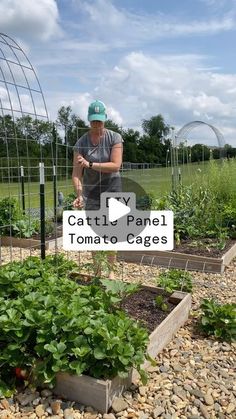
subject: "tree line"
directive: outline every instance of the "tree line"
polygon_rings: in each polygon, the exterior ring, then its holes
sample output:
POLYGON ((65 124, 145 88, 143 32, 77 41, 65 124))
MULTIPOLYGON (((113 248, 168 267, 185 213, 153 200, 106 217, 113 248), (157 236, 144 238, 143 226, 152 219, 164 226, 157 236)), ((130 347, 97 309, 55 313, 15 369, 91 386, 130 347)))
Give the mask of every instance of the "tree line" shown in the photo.
MULTIPOLYGON (((14 122, 10 115, 0 116, 0 167, 8 166, 15 167, 21 165, 28 166, 30 162, 36 162, 42 160, 52 163, 52 155, 61 166, 70 166, 72 161, 73 151, 73 147, 80 136, 89 129, 88 124, 72 111, 70 106, 62 106, 58 111, 57 117, 55 122, 51 122, 42 120, 36 120, 27 115, 17 119, 14 122)), ((124 129, 111 120, 107 120, 106 127, 120 133, 124 140, 124 153, 123 160, 127 162, 136 163, 144 162, 158 164, 164 166, 170 164, 171 134, 172 128, 165 121, 162 115, 158 114, 146 120, 142 120, 142 134, 138 130, 130 129, 124 129)), ((212 158, 216 159, 220 157, 220 152, 219 148, 211 148, 205 145, 197 144, 188 147, 185 142, 181 142, 178 146, 178 157, 179 163, 196 162, 212 158)), ((226 144, 223 151, 223 155, 228 158, 236 157, 236 148, 226 144)))

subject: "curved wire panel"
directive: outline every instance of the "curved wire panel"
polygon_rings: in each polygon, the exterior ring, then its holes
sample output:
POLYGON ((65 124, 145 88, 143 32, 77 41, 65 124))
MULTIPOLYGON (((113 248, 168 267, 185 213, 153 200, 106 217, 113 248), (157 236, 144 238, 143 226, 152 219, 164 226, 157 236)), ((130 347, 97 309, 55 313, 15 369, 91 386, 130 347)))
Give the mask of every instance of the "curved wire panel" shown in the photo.
POLYGON ((219 148, 223 148, 225 144, 224 138, 222 133, 215 127, 212 125, 202 121, 193 121, 189 123, 188 123, 181 128, 177 133, 176 138, 176 140, 177 146, 181 140, 186 139, 191 131, 195 128, 199 126, 207 126, 213 131, 216 136, 219 148))
POLYGON ((0 263, 3 258, 2 254, 4 249, 4 237, 8 236, 10 260, 13 254, 13 242, 16 235, 20 239, 22 228, 17 232, 16 213, 21 211, 25 225, 26 234, 27 236, 27 224, 30 231, 33 224, 40 224, 39 199, 39 162, 45 162, 46 170, 45 175, 51 177, 52 168, 54 161, 53 157, 51 128, 44 96, 36 73, 31 63, 22 49, 13 39, 4 34, 0 33, 0 236, 1 244, 0 263), (3 215, 5 210, 5 219, 3 215))

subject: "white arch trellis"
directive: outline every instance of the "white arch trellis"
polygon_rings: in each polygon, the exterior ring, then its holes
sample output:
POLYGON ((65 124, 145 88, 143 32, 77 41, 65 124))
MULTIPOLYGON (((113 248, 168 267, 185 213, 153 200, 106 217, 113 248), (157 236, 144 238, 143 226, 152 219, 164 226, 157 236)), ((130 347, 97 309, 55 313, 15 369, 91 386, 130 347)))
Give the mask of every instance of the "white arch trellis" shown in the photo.
POLYGON ((224 138, 222 133, 215 127, 212 125, 202 121, 193 121, 189 123, 188 123, 181 128, 177 133, 176 138, 176 145, 178 145, 180 141, 181 140, 186 138, 190 132, 191 131, 195 128, 199 126, 207 126, 213 131, 216 136, 218 143, 219 148, 223 148, 225 144, 224 138))
POLYGON ((176 189, 179 184, 180 176, 180 170, 178 160, 178 146, 182 140, 186 140, 190 132, 195 128, 201 126, 206 126, 210 128, 214 133, 217 139, 218 144, 220 151, 220 157, 223 158, 223 152, 222 152, 225 142, 223 135, 217 128, 212 125, 202 121, 193 121, 184 125, 177 133, 173 138, 172 143, 171 155, 172 169, 172 189, 176 189))

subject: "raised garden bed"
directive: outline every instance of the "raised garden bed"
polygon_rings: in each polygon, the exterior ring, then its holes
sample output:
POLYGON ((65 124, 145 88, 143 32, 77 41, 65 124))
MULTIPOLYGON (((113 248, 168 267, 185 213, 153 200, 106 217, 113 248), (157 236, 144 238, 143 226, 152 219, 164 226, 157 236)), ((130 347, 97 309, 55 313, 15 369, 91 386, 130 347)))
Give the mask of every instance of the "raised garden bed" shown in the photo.
MULTIPOLYGON (((206 256, 197 254, 185 253, 183 247, 179 253, 177 249, 173 251, 147 251, 146 253, 142 251, 130 252, 132 251, 122 251, 118 252, 118 260, 127 262, 138 263, 149 265, 160 266, 164 267, 198 271, 204 272, 223 273, 226 266, 228 266, 234 257, 236 257, 236 242, 231 240, 231 245, 221 256, 215 257, 208 256, 206 251, 206 256)), ((188 252, 190 252, 188 247, 188 252)))
MULTIPOLYGON (((165 313, 154 306, 154 300, 156 295, 166 295, 161 288, 143 286, 141 290, 137 292, 137 295, 133 294, 122 302, 122 307, 128 314, 136 319, 144 319, 144 324, 150 332, 148 351, 149 355, 154 358, 171 340, 173 336, 183 324, 187 321, 191 305, 191 294, 180 292, 176 292, 169 298, 168 303, 170 310, 165 313)), ((54 391, 58 396, 84 404, 91 406, 102 413, 106 413, 110 407, 115 397, 119 397, 125 389, 129 387, 132 381, 135 381, 138 377, 137 371, 132 370, 128 378, 123 379, 116 377, 112 380, 99 380, 84 375, 78 376, 60 372, 57 376, 57 383, 54 391)), ((150 361, 146 361, 143 366, 144 370, 150 365, 150 361)))
MULTIPOLYGON (((36 248, 40 249, 41 244, 40 237, 39 235, 38 235, 31 238, 22 238, 6 236, 0 236, 0 247, 3 246, 7 246, 23 248, 36 248)), ((53 235, 53 234, 46 238, 45 244, 46 250, 48 250, 62 247, 63 242, 62 233, 62 227, 58 225, 56 234, 53 235)))

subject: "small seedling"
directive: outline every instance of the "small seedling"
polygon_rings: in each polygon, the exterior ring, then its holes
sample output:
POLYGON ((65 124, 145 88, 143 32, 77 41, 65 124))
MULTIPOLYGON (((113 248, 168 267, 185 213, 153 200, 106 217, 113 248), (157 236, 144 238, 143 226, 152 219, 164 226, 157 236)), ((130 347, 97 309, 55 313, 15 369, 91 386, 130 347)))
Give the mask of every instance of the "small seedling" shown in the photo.
POLYGON ((164 299, 162 295, 158 295, 155 299, 155 303, 159 309, 163 310, 161 311, 166 311, 168 310, 168 306, 164 301, 164 299))

